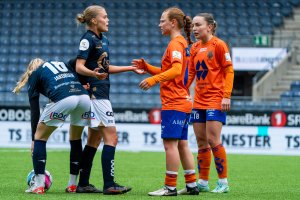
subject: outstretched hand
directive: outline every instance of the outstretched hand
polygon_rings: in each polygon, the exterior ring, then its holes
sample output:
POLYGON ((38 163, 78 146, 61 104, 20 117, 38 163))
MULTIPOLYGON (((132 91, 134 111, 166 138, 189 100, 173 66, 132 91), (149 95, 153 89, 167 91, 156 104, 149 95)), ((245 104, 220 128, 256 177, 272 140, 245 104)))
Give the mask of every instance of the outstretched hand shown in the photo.
POLYGON ((109 74, 102 72, 104 73, 99 73, 100 68, 96 68, 93 70, 94 74, 94 75, 97 79, 102 80, 106 79, 108 75, 109 74))
POLYGON ((142 59, 133 59, 132 62, 132 66, 137 68, 141 70, 148 71, 146 69, 146 65, 144 60, 142 59))

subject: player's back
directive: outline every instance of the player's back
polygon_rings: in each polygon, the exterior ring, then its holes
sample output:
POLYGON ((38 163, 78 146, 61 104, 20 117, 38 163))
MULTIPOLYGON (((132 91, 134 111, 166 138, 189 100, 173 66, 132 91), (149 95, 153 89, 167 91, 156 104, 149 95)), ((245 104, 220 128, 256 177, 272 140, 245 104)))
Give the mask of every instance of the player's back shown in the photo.
POLYGON ((28 83, 28 90, 29 98, 34 97, 40 94, 40 93, 49 98, 51 101, 56 102, 60 100, 69 96, 76 95, 87 94, 86 90, 83 87, 80 83, 74 70, 67 64, 63 62, 54 61, 50 61, 44 63, 33 72, 30 77, 28 83))

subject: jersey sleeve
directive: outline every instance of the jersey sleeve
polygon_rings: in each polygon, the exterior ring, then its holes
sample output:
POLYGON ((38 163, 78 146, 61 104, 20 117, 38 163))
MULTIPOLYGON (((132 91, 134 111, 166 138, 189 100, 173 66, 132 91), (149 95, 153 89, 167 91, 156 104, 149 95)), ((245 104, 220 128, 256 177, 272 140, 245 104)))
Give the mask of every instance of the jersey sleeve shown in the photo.
POLYGON ((39 96, 35 96, 37 97, 32 98, 29 100, 31 113, 31 123, 32 137, 32 141, 34 141, 34 137, 37 127, 40 116, 39 98, 39 96))
POLYGON ((169 55, 170 61, 171 61, 170 63, 172 64, 176 62, 183 64, 183 61, 185 49, 183 45, 179 42, 178 41, 175 41, 171 42, 168 48, 167 52, 169 55))
POLYGON ((39 97, 38 84, 39 86, 39 77, 40 71, 34 71, 29 78, 28 83, 28 94, 29 100, 36 97, 39 97))
POLYGON ((189 63, 188 66, 188 79, 186 85, 187 88, 189 88, 193 81, 195 77, 196 71, 194 64, 194 59, 196 52, 195 47, 196 49, 195 44, 193 44, 190 49, 189 63))
POLYGON ((219 42, 218 42, 216 50, 216 57, 218 61, 222 68, 225 68, 229 66, 232 66, 231 56, 229 51, 228 47, 225 42, 221 41, 219 42))
POLYGON ((85 37, 84 35, 80 41, 77 57, 78 58, 84 59, 87 60, 87 57, 88 59, 90 53, 93 48, 93 42, 92 38, 87 35, 85 35, 85 37))

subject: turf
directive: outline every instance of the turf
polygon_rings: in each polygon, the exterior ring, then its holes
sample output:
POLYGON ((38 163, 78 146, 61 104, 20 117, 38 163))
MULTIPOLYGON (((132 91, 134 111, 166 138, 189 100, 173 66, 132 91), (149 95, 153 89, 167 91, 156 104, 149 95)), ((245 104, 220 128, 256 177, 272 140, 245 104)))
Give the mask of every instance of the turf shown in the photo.
MULTIPOLYGON (((101 194, 69 194, 63 193, 68 180, 68 173, 69 153, 67 150, 57 151, 49 151, 47 155, 47 168, 51 173, 54 180, 51 188, 44 196, 23 193, 27 187, 26 182, 26 177, 28 173, 32 168, 30 153, 26 150, 14 149, 0 149, 0 200, 13 199, 17 200, 28 199, 76 199, 80 200, 89 199, 134 199, 138 200, 143 199, 165 199, 165 197, 151 197, 147 196, 147 192, 158 189, 163 186, 165 167, 165 160, 164 153, 144 152, 117 152, 115 162, 115 174, 117 182, 125 185, 132 186, 133 190, 128 194, 117 196, 105 196, 101 194)), ((229 169, 230 193, 224 194, 201 193, 198 197, 188 196, 178 196, 173 198, 180 199, 235 199, 239 200, 268 199, 300 199, 300 191, 299 187, 300 177, 299 169, 300 165, 300 157, 294 156, 273 156, 251 155, 228 155, 229 169)), ((102 177, 100 161, 100 156, 101 152, 97 152, 94 163, 90 182, 98 187, 102 187, 102 177)), ((210 189, 214 188, 217 177, 215 170, 212 165, 211 174, 210 189)), ((182 171, 180 171, 178 182, 178 189, 184 187, 184 181, 182 171)))

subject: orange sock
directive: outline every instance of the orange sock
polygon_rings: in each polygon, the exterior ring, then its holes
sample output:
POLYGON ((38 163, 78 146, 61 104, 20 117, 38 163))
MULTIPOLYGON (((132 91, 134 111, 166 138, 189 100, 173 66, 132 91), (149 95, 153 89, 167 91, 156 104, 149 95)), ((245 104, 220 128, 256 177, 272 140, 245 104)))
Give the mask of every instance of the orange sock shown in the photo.
POLYGON ((184 174, 185 178, 185 182, 187 185, 193 183, 195 183, 196 186, 196 177, 195 170, 184 170, 185 176, 184 174))
POLYGON ((177 183, 177 180, 178 172, 168 171, 166 172, 165 181, 165 185, 171 187, 176 187, 177 183))
POLYGON ((199 179, 205 180, 208 181, 209 179, 210 168, 211 160, 211 150, 210 148, 206 148, 204 149, 200 149, 198 150, 198 154, 197 159, 198 163, 199 179))
POLYGON ((215 147, 212 148, 212 150, 214 157, 215 165, 218 175, 218 176, 221 180, 223 178, 227 178, 227 161, 225 149, 223 145, 221 144, 220 144, 215 147))

